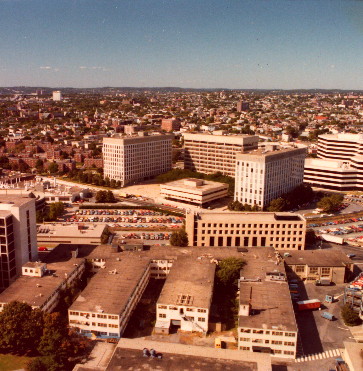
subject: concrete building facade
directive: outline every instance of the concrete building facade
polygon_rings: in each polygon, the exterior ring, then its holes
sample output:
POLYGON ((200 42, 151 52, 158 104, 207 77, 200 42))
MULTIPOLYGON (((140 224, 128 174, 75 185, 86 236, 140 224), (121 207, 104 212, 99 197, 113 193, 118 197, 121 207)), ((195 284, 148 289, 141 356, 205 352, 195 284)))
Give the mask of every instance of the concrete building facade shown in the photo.
POLYGON ((257 136, 241 135, 234 135, 230 136, 224 135, 193 134, 189 133, 184 133, 184 146, 185 150, 184 157, 184 165, 185 169, 189 169, 195 171, 209 174, 218 172, 233 177, 235 176, 235 168, 236 154, 255 149, 257 149, 259 137, 257 136))
POLYGON ((170 170, 172 166, 172 142, 173 134, 157 135, 146 135, 146 133, 139 133, 139 136, 131 137, 121 137, 103 138, 103 145, 104 176, 121 182, 121 187, 129 184, 152 177, 170 170))
POLYGON ((256 205, 262 208, 268 206, 271 201, 290 191, 296 187, 302 184, 304 175, 304 163, 306 152, 305 148, 282 149, 278 150, 273 146, 245 153, 236 155, 235 192, 234 198, 243 204, 256 205))
POLYGON ((272 247, 278 250, 282 249, 303 250, 305 246, 306 220, 299 214, 286 213, 232 212, 204 211, 195 213, 187 213, 186 218, 186 229, 190 246, 199 246, 250 247, 258 246, 261 247, 272 247))
POLYGON ((214 284, 215 264, 209 261, 197 260, 179 257, 172 267, 157 302, 155 332, 157 333, 168 334, 172 326, 179 328, 183 331, 193 331, 206 333, 208 330, 209 316, 214 284))
POLYGON ((228 196, 228 185, 223 183, 216 182, 199 179, 190 178, 175 181, 160 185, 160 196, 166 199, 190 204, 194 205, 201 206, 216 200, 228 196))
POLYGON ((21 267, 29 261, 35 261, 38 257, 36 225, 36 218, 35 199, 17 196, 6 196, 0 195, 0 246, 1 252, 0 257, 1 261, 0 290, 8 287, 10 283, 14 281, 17 276, 21 274, 21 267))

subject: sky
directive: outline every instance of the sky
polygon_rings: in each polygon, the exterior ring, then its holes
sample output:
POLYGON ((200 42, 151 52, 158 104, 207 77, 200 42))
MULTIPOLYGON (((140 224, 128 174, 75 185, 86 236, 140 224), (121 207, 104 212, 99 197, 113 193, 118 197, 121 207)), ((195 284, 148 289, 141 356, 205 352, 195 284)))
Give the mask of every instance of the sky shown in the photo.
POLYGON ((0 0, 0 86, 97 87, 111 86, 124 87, 168 87, 250 89, 305 89, 316 88, 363 89, 363 0, 122 0, 0 0))

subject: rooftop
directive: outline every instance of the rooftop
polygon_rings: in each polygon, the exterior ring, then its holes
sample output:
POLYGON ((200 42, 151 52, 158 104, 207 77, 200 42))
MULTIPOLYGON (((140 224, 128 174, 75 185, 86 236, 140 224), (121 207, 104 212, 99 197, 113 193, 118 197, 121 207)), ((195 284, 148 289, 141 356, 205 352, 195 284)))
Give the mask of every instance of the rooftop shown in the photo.
MULTIPOLYGON (((60 261, 47 264, 47 269, 49 273, 44 275, 43 277, 21 276, 18 278, 7 288, 0 294, 0 303, 8 303, 12 301, 23 301, 34 307, 41 307, 49 297, 53 294, 56 289, 71 273, 75 269, 77 265, 83 264, 84 259, 78 258, 68 258, 68 261, 60 261)), ((32 267, 37 266, 37 262, 26 265, 32 267)))
POLYGON ((38 226, 37 231, 37 236, 40 237, 46 236, 61 237, 86 238, 84 237, 91 238, 100 238, 105 228, 105 225, 98 224, 92 225, 87 225, 87 229, 78 229, 78 225, 74 224, 63 224, 56 223, 58 224, 43 224, 38 226))
POLYGON ((34 200, 35 199, 24 196, 17 195, 11 194, 13 195, 0 195, 0 209, 1 207, 2 209, 1 204, 11 204, 14 206, 19 207, 26 204, 30 202, 34 202, 34 200))
POLYGON ((197 191, 201 193, 206 192, 213 191, 217 188, 228 188, 228 185, 224 183, 216 182, 208 180, 205 180, 190 178, 186 179, 182 179, 166 183, 160 185, 161 190, 171 188, 182 189, 180 190, 186 191, 190 190, 194 192, 197 191))
POLYGON ((242 282, 240 288, 240 303, 242 304, 251 303, 251 315, 247 316, 239 316, 239 327, 257 328, 259 329, 263 328, 276 329, 286 331, 297 331, 297 327, 293 308, 289 288, 287 282, 274 282, 264 281, 262 282, 242 282))
POLYGON ((212 297, 214 281, 214 276, 216 265, 208 260, 188 258, 186 257, 178 257, 171 269, 157 303, 161 303, 171 305, 186 305, 199 308, 209 308, 212 297))
POLYGON ((327 249, 323 249, 319 250, 315 250, 285 251, 280 251, 281 256, 287 251, 291 256, 287 257, 283 257, 287 265, 305 264, 309 266, 333 267, 331 266, 341 267, 347 264, 352 264, 352 261, 342 252, 337 250, 327 249))
POLYGON ((110 314, 120 314, 124 309, 136 285, 140 280, 149 264, 149 259, 135 257, 124 257, 111 259, 107 261, 104 269, 100 269, 91 279, 87 286, 72 305, 69 310, 85 311, 88 312, 96 312, 101 311, 110 314))

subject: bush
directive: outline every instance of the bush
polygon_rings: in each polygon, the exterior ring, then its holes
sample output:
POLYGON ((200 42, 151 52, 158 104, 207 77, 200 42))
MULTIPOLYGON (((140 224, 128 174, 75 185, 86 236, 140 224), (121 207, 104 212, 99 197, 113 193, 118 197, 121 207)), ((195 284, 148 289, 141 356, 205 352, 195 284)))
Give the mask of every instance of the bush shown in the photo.
POLYGON ((342 308, 341 310, 341 314, 344 321, 345 325, 350 326, 356 326, 361 324, 363 322, 362 321, 359 316, 359 314, 352 309, 349 304, 345 304, 342 308))
POLYGON ((185 247, 188 246, 188 238, 187 234, 184 229, 179 230, 181 231, 177 231, 173 232, 170 238, 170 244, 173 246, 181 247, 185 247))

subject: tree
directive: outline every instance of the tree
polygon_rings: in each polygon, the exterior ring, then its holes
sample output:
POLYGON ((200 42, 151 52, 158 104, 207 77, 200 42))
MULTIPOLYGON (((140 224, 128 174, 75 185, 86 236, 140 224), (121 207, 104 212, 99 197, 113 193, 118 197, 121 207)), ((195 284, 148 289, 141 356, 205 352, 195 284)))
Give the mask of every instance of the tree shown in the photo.
POLYGON ((359 314, 352 309, 349 304, 345 304, 342 308, 341 310, 341 314, 344 321, 345 325, 349 326, 353 326, 360 325, 362 321, 359 316, 359 314))
POLYGON ((33 310, 31 306, 25 303, 14 301, 5 305, 3 310, 0 314, 0 331, 1 335, 0 340, 0 350, 11 353, 24 354, 29 351, 34 353, 36 350, 41 336, 43 324, 43 314, 40 309, 33 310))
POLYGON ((305 240, 307 244, 314 244, 316 242, 317 238, 317 237, 313 229, 309 229, 306 231, 306 235, 305 240))
POLYGON ((173 232, 170 238, 170 244, 173 246, 184 247, 188 246, 188 237, 186 231, 183 229, 181 229, 181 230, 173 232))
POLYGON ((330 212, 337 211, 339 207, 340 207, 342 203, 344 198, 343 195, 339 194, 333 194, 329 196, 324 196, 317 204, 318 208, 322 209, 324 213, 325 212, 330 212))
POLYGON ((286 205, 286 201, 281 197, 276 199, 275 199, 271 201, 269 206, 267 209, 268 211, 273 212, 277 212, 282 211, 285 209, 286 205))
POLYGON ((226 258, 219 262, 218 267, 216 273, 216 277, 219 283, 227 287, 232 285, 237 286, 237 281, 240 276, 240 271, 243 267, 245 265, 245 261, 242 259, 232 257, 230 258, 226 258))
POLYGON ((57 163, 53 162, 48 166, 49 173, 50 172, 52 174, 53 174, 57 173, 59 168, 57 163))

